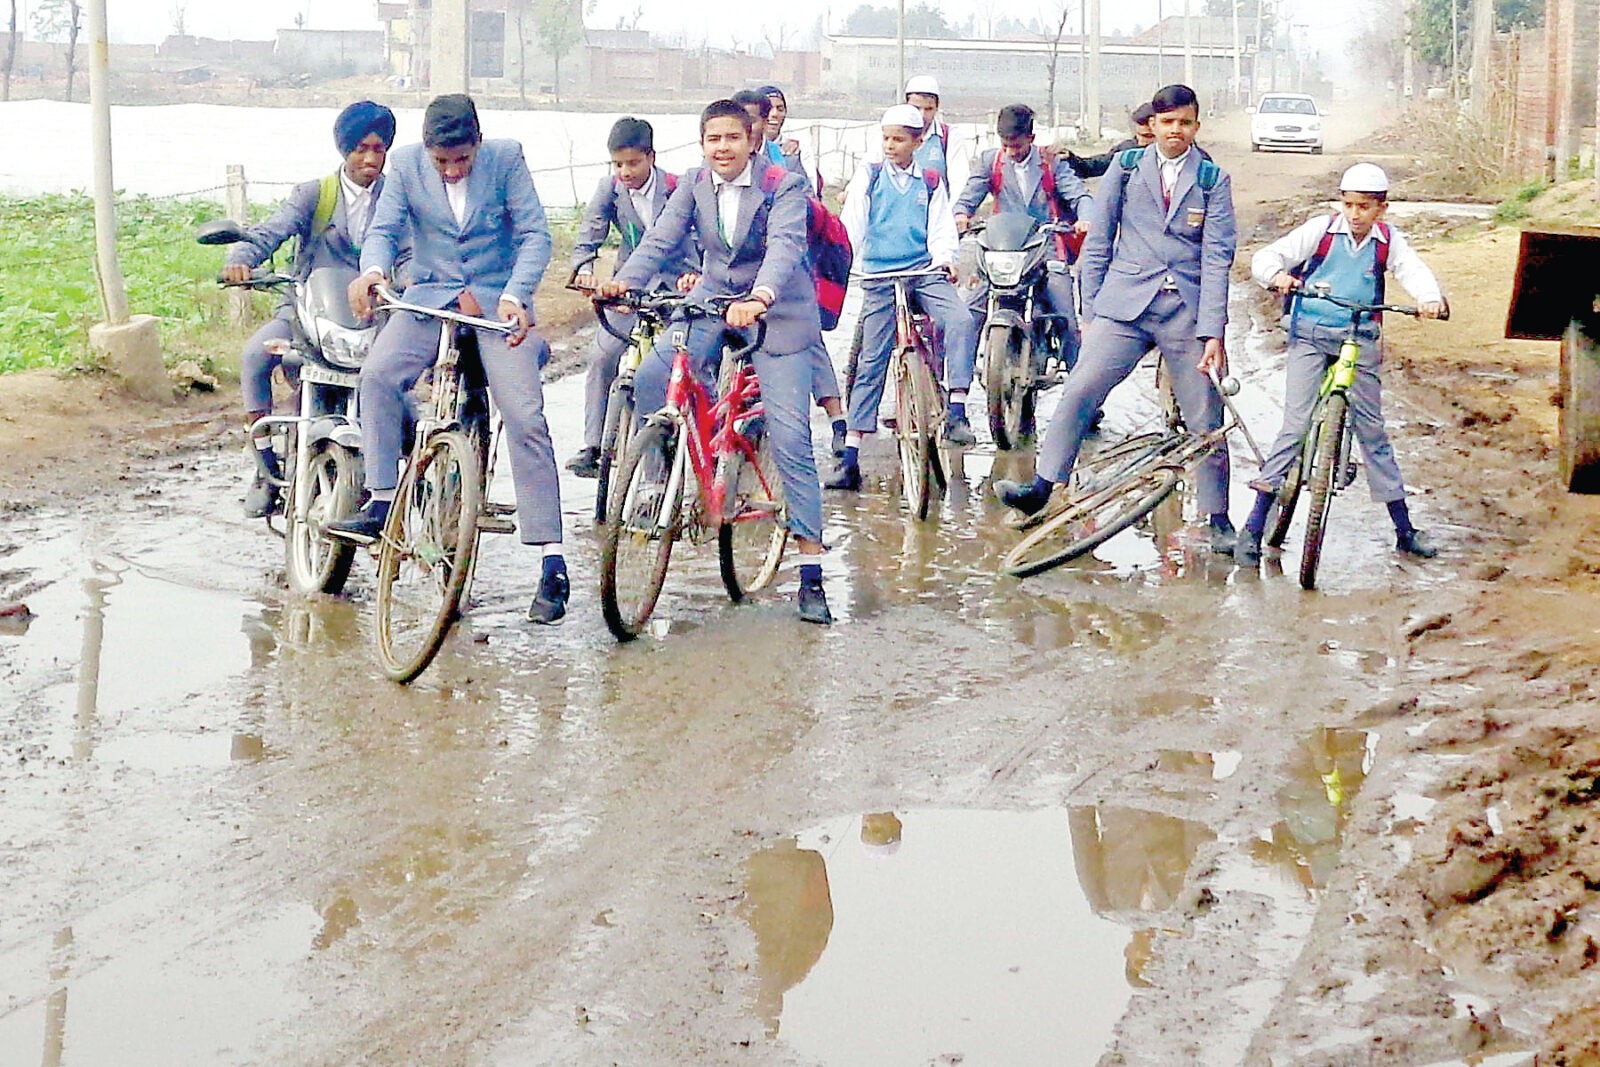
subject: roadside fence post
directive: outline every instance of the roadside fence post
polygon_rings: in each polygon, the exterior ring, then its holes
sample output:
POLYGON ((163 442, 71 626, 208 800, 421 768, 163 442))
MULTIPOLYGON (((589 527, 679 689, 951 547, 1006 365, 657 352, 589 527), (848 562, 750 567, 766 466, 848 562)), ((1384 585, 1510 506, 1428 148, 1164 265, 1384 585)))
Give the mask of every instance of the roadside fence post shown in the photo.
MULTIPOLYGON (((242 227, 247 226, 249 210, 246 179, 243 165, 231 164, 226 167, 226 204, 228 216, 242 227)), ((235 288, 229 291, 229 313, 231 325, 238 326, 247 322, 250 308, 250 295, 248 290, 235 288)))

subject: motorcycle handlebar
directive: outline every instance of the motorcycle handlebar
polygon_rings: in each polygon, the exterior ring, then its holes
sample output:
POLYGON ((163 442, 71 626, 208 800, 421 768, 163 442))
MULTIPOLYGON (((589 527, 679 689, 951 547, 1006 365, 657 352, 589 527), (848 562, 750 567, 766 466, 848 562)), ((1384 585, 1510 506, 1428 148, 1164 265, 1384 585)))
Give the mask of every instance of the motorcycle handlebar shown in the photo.
POLYGON ((217 284, 225 288, 237 288, 260 289, 272 288, 293 283, 296 279, 292 276, 276 272, 254 272, 249 278, 242 281, 231 281, 221 274, 216 275, 217 284))

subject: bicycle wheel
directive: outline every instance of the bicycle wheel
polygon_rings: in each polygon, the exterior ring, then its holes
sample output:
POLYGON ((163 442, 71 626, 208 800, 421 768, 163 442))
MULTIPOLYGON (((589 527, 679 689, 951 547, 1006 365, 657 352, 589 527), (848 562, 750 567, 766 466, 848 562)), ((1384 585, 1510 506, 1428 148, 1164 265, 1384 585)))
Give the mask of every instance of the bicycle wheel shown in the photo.
POLYGON ((1300 585, 1307 590, 1314 589, 1334 488, 1334 480, 1340 458, 1340 446, 1343 439, 1347 399, 1342 393, 1334 392, 1326 398, 1323 415, 1317 435, 1307 488, 1309 492, 1307 523, 1299 570, 1300 585))
POLYGON ((631 382, 619 382, 613 384, 608 396, 604 426, 598 460, 598 478, 596 488, 594 520, 597 524, 603 524, 608 516, 610 490, 617 457, 626 457, 634 416, 633 386, 631 382))
POLYGON ((1030 577, 1084 555, 1146 516, 1174 491, 1180 479, 1180 470, 1170 466, 1152 466, 1130 473, 1114 491, 1096 496, 1090 503, 1068 507, 1027 534, 1002 560, 1002 571, 1019 578, 1030 577))
POLYGON ((483 484, 477 444, 465 432, 449 431, 432 435, 412 457, 402 477, 383 532, 378 566, 376 644, 381 665, 392 680, 407 684, 423 672, 437 652, 455 619, 475 557, 483 484))
POLYGON ((663 586, 672 548, 681 528, 682 477, 674 478, 680 444, 676 425, 656 421, 639 428, 633 437, 621 468, 617 490, 612 496, 602 548, 600 582, 602 613, 609 630, 621 641, 630 641, 642 632, 658 601, 663 586))
MULTIPOLYGON (((1287 536, 1304 482, 1303 461, 1298 457, 1287 473, 1284 482, 1280 485, 1268 510, 1264 528, 1264 543, 1271 548, 1281 548, 1287 536)), ((1302 444, 1302 450, 1313 445, 1315 428, 1302 444)))
POLYGON ((729 598, 736 603, 770 585, 778 570, 788 537, 780 478, 776 460, 767 435, 763 432, 757 442, 754 462, 740 453, 720 457, 718 467, 724 486, 724 516, 718 530, 718 548, 721 577, 729 598))
POLYGON ((923 410, 924 397, 916 381, 915 352, 901 351, 894 356, 894 363, 899 369, 897 380, 897 419, 896 432, 901 469, 903 490, 907 504, 916 519, 925 519, 928 514, 931 496, 931 446, 928 425, 929 413, 923 410))
POLYGON ((356 547, 353 543, 324 535, 323 528, 326 523, 344 518, 355 509, 360 485, 360 461, 352 452, 331 441, 324 441, 316 447, 309 459, 304 490, 307 496, 303 522, 298 516, 299 485, 291 485, 287 491, 285 553, 286 574, 291 589, 298 594, 337 593, 343 589, 352 565, 356 547))
POLYGON ((1003 451, 1018 449, 1032 420, 1033 391, 1028 381, 1027 363, 1030 356, 1023 332, 1000 326, 989 328, 985 338, 985 387, 990 433, 996 448, 1003 451))

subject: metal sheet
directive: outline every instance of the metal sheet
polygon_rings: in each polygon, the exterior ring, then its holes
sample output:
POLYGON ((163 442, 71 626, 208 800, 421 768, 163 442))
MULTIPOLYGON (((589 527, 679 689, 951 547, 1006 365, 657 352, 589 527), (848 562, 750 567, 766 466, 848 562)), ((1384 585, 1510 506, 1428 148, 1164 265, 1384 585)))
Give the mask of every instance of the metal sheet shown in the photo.
POLYGON ((1576 227, 1529 228, 1522 233, 1518 264, 1504 336, 1516 339, 1559 340, 1572 320, 1590 322, 1596 318, 1596 299, 1600 292, 1600 228, 1576 227))

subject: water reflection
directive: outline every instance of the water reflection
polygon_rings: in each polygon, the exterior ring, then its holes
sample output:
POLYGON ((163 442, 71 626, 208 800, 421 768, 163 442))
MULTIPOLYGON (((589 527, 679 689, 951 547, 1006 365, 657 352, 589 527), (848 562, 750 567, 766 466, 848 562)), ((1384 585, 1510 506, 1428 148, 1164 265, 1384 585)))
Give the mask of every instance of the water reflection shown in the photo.
POLYGON ((1378 734, 1361 730, 1319 728, 1293 753, 1286 768, 1287 780, 1276 796, 1281 819, 1252 843, 1252 855, 1263 863, 1286 872, 1308 896, 1323 888, 1338 865, 1342 832, 1349 815, 1350 805, 1371 769, 1376 751, 1378 734))
POLYGON ((1150 959, 1159 932, 1153 919, 1175 902, 1197 849, 1214 838, 1204 827, 1158 813, 1104 806, 1040 812, 916 811, 841 818, 763 850, 749 860, 743 914, 756 936, 759 968, 756 1011, 768 1028, 805 1056, 834 1067, 955 1061, 1009 1066, 1096 1064, 1150 959))

